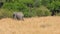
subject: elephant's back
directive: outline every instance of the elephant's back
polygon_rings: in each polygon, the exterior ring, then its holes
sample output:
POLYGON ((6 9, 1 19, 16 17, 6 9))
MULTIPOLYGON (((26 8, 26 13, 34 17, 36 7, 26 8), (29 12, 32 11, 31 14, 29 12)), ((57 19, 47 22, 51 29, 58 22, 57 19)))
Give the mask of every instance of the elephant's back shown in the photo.
POLYGON ((25 15, 21 12, 14 12, 13 14, 21 16, 23 16, 25 15))

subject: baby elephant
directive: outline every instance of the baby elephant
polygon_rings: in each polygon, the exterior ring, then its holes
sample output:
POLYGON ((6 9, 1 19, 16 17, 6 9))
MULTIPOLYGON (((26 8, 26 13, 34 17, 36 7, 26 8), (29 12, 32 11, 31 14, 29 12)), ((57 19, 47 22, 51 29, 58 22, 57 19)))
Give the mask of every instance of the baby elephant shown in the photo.
POLYGON ((23 19, 24 15, 22 12, 21 12, 14 12, 13 14, 13 18, 19 20, 25 20, 23 19))

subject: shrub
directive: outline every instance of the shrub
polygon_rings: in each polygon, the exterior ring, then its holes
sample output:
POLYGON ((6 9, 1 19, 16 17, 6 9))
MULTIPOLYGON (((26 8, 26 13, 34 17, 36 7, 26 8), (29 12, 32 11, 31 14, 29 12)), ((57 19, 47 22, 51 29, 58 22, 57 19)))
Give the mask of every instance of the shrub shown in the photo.
POLYGON ((32 17, 32 13, 31 15, 32 12, 29 12, 29 9, 27 7, 24 11, 23 9, 24 17, 32 17))
MULTIPOLYGON (((31 8, 31 9, 30 11, 29 7, 27 7, 22 10, 21 10, 24 14, 24 17, 29 17, 42 16, 47 16, 51 15, 51 13, 46 7, 42 6, 38 8, 31 8)), ((1 9, 0 12, 0 18, 9 17, 13 18, 12 17, 13 12, 14 12, 17 11, 16 12, 20 10, 16 10, 15 11, 12 9, 14 11, 9 10, 5 8, 6 9, 1 9)))
POLYGON ((60 13, 56 13, 56 16, 60 16, 60 13))
POLYGON ((6 9, 0 9, 0 18, 4 18, 9 17, 9 18, 12 17, 13 12, 6 9))
POLYGON ((7 9, 6 8, 10 10, 12 9, 13 10, 22 10, 26 8, 26 7, 23 3, 13 2, 15 3, 10 2, 12 3, 5 3, 3 7, 3 8, 7 9))
POLYGON ((29 12, 29 9, 25 10, 24 9, 24 13, 25 17, 30 17, 41 16, 50 16, 51 14, 51 13, 46 7, 42 6, 38 8, 31 8, 31 12, 29 12))
POLYGON ((51 13, 46 7, 42 6, 40 7, 35 9, 36 15, 39 16, 50 16, 51 14, 51 13))

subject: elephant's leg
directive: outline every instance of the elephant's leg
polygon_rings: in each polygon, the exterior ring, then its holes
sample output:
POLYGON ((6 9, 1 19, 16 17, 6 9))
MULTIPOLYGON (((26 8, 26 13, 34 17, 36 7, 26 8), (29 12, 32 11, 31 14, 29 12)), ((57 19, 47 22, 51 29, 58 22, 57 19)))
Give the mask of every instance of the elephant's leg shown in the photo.
POLYGON ((17 19, 16 15, 14 13, 13 15, 13 19, 17 19))
POLYGON ((24 21, 24 17, 22 17, 23 22, 24 21))

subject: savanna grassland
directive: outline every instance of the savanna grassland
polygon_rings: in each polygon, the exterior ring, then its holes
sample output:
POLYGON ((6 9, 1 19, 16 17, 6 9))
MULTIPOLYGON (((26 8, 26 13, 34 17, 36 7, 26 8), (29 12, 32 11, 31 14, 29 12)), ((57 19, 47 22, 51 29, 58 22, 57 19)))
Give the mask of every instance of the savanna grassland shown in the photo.
POLYGON ((60 34, 60 16, 52 16, 54 17, 50 16, 46 16, 48 17, 36 17, 28 18, 24 18, 24 21, 18 20, 20 21, 9 18, 4 18, 0 20, 0 34, 60 34))

